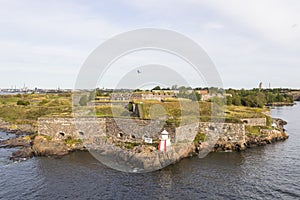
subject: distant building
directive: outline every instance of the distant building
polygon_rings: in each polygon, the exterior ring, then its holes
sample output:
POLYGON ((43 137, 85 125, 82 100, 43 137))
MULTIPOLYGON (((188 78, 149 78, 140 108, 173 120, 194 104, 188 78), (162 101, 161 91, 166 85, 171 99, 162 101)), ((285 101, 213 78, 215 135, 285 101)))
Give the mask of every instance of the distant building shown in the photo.
POLYGON ((131 93, 125 92, 127 93, 111 93, 110 96, 110 100, 115 101, 129 101, 131 97, 131 93))
POLYGON ((263 83, 261 81, 259 84, 259 89, 261 90, 263 86, 263 83))
POLYGON ((99 96, 95 97, 95 100, 98 101, 109 101, 110 99, 110 97, 108 96, 99 96))
POLYGON ((139 92, 127 93, 129 92, 121 93, 111 93, 110 96, 110 100, 114 101, 118 100, 122 101, 139 100, 157 100, 161 101, 162 99, 169 98, 175 98, 176 96, 174 91, 168 90, 154 90, 151 92, 139 92))

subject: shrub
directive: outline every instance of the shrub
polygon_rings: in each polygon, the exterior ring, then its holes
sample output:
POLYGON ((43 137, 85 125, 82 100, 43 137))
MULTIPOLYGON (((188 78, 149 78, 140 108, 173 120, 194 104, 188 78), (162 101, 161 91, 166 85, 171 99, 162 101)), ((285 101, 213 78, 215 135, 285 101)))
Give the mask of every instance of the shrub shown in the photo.
POLYGON ((74 139, 70 136, 68 136, 64 141, 65 144, 69 145, 73 145, 82 143, 82 140, 80 139, 74 139))
POLYGON ((17 103, 17 105, 22 105, 26 106, 30 104, 30 102, 28 101, 22 100, 18 100, 17 103))
POLYGON ((79 103, 81 106, 86 106, 88 101, 88 97, 85 95, 81 97, 79 103))
POLYGON ((39 104, 39 106, 44 105, 50 102, 48 99, 44 99, 40 102, 39 102, 38 106, 39 104))
POLYGON ((204 142, 206 139, 206 134, 198 132, 196 136, 195 137, 194 142, 196 143, 200 142, 204 142))

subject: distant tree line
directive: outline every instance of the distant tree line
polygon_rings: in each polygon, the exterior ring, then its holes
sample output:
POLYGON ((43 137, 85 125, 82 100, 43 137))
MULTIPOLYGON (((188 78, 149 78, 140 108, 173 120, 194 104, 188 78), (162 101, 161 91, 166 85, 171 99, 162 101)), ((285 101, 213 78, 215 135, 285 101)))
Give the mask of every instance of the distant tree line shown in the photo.
MULTIPOLYGON (((279 102, 280 103, 293 103, 293 97, 287 93, 293 90, 289 89, 280 88, 270 89, 259 89, 257 88, 249 90, 243 89, 227 89, 225 90, 221 88, 213 87, 202 87, 204 88, 198 87, 196 88, 181 86, 174 85, 170 88, 162 88, 159 86, 154 87, 149 91, 158 90, 177 90, 179 91, 177 95, 178 98, 185 98, 189 99, 193 101, 197 101, 201 100, 201 95, 195 92, 195 90, 208 90, 210 94, 221 94, 226 95, 226 101, 227 105, 231 105, 253 107, 258 107, 262 108, 265 105, 279 102)), ((85 105, 87 100, 93 99, 94 96, 110 96, 108 95, 114 91, 96 88, 96 94, 90 95, 88 99, 88 97, 82 97, 80 105, 85 105)), ((224 98, 216 97, 212 97, 209 101, 218 103, 223 106, 224 98)), ((121 91, 131 91, 127 89, 118 89, 121 91)), ((133 92, 138 92, 143 90, 137 89, 133 92)))
POLYGON ((252 107, 258 107, 262 108, 265 104, 271 104, 277 102, 293 103, 293 97, 284 92, 283 93, 281 89, 273 89, 261 90, 257 89, 247 90, 243 89, 239 90, 231 89, 226 90, 226 94, 230 94, 233 96, 227 96, 226 101, 227 99, 227 105, 245 106, 252 107))

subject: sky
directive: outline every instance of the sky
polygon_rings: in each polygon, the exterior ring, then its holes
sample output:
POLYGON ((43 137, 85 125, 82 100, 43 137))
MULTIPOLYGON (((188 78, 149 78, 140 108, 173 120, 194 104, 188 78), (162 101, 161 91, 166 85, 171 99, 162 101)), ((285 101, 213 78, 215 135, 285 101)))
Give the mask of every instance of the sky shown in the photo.
MULTIPOLYGON (((78 0, 55 0, 49 1, 27 0, 0 0, 0 88, 23 87, 25 83, 28 88, 74 88, 78 74, 87 57, 100 45, 107 40, 124 32, 142 28, 156 28, 172 30, 189 37, 202 47, 211 59, 219 73, 225 88, 252 88, 257 87, 261 81, 264 87, 277 87, 300 88, 300 1, 294 0, 255 0, 249 1, 229 0, 225 1, 211 0, 115 0, 108 1, 78 0)), ((99 87, 115 87, 123 75, 130 72, 135 73, 136 71, 125 66, 142 66, 152 64, 160 64, 167 60, 169 65, 173 66, 175 71, 189 72, 188 66, 176 60, 177 58, 170 59, 170 55, 160 54, 156 52, 140 52, 120 59, 104 76, 103 80, 99 80, 99 87)), ((204 80, 193 80, 192 86, 205 86, 204 80)), ((197 79, 188 74, 185 79, 197 79)))

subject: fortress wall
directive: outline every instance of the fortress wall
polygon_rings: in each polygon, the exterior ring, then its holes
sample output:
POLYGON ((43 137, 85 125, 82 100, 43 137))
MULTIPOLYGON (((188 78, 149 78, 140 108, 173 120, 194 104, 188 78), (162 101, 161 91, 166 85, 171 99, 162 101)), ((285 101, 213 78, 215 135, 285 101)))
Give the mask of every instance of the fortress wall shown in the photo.
POLYGON ((207 133, 212 132, 216 135, 219 136, 219 141, 223 141, 240 142, 245 141, 245 126, 244 124, 230 123, 219 123, 205 122, 201 122, 199 128, 199 132, 207 134, 207 133))
POLYGON ((91 134, 105 134, 106 126, 106 122, 105 118, 82 118, 78 119, 72 118, 39 118, 38 121, 38 134, 41 134, 49 136, 53 138, 54 139, 65 139, 69 137, 74 138, 80 138, 85 137, 91 134))
POLYGON ((266 126, 266 118, 243 118, 245 119, 241 119, 245 125, 252 126, 266 126))
POLYGON ((172 142, 188 141, 192 142, 198 132, 208 134, 213 132, 214 134, 218 136, 220 141, 242 142, 245 141, 245 124, 222 123, 201 122, 178 127, 172 127, 166 126, 164 122, 156 120, 140 120, 116 118, 82 118, 78 119, 70 118, 39 118, 38 123, 38 133, 41 134, 50 136, 55 139, 65 139, 72 136, 73 139, 87 137, 90 135, 111 135, 117 137, 131 138, 140 139, 144 137, 145 135, 152 138, 159 138, 160 132, 164 129, 168 130, 172 142))

